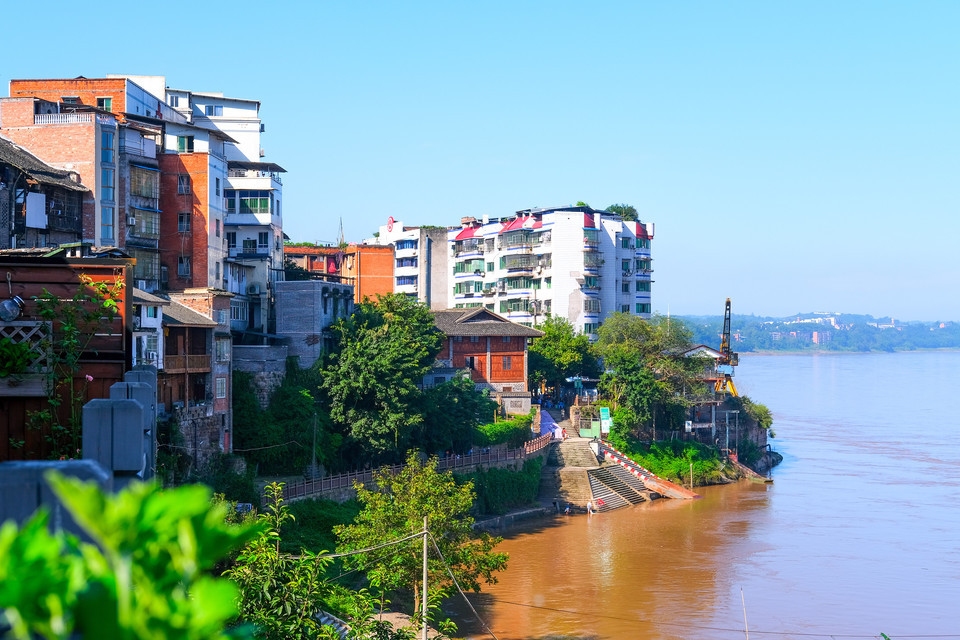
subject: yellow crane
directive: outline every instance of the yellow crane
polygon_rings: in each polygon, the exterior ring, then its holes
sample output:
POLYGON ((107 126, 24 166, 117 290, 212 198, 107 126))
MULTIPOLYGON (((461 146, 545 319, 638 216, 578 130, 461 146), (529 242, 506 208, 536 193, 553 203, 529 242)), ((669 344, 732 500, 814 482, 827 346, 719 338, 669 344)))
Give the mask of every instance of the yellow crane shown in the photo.
POLYGON ((732 351, 730 344, 731 340, 731 299, 727 297, 725 306, 724 321, 720 351, 721 355, 717 364, 717 373, 724 377, 717 379, 714 390, 718 393, 726 392, 737 398, 738 394, 732 379, 734 375, 734 369, 738 364, 738 354, 732 351))

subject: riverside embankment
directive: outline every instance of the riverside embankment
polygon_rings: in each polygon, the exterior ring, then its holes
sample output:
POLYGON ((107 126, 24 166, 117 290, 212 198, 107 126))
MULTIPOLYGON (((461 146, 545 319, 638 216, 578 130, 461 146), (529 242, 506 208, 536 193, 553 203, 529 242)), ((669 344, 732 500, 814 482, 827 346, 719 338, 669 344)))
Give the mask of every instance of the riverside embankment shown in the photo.
MULTIPOLYGON (((774 412, 777 446, 784 460, 775 470, 775 484, 739 482, 724 486, 697 487, 701 500, 660 500, 593 516, 579 515, 536 520, 510 530, 500 548, 512 554, 508 569, 480 595, 470 597, 498 637, 515 639, 544 637, 715 640, 743 636, 744 602, 751 631, 773 639, 842 636, 877 637, 882 630, 891 637, 930 634, 952 637, 960 635, 953 609, 960 596, 960 550, 954 541, 960 527, 960 438, 941 412, 942 398, 951 396, 951 373, 960 368, 960 352, 756 357, 743 360, 737 374, 741 392, 764 401, 774 412)), ((457 610, 457 620, 467 638, 485 637, 464 611, 457 610)))

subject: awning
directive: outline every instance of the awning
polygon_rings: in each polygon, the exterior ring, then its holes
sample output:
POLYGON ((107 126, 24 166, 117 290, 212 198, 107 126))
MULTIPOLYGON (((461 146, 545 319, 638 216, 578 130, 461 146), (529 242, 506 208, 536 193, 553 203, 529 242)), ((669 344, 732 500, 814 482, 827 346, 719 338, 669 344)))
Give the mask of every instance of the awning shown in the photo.
POLYGON ((131 205, 131 208, 146 211, 160 213, 162 212, 158 209, 151 208, 135 205, 131 205))
POLYGON ((160 172, 160 169, 155 167, 140 164, 134 163, 131 162, 130 165, 136 167, 147 170, 156 172, 160 172))

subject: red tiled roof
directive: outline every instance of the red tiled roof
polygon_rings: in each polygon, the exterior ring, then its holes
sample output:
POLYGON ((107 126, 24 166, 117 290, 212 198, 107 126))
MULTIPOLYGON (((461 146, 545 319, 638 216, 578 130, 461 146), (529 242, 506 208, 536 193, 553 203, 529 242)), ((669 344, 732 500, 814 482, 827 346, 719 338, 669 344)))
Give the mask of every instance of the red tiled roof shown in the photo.
POLYGON ((462 240, 471 238, 475 237, 476 227, 468 226, 463 229, 455 238, 455 240, 462 240))

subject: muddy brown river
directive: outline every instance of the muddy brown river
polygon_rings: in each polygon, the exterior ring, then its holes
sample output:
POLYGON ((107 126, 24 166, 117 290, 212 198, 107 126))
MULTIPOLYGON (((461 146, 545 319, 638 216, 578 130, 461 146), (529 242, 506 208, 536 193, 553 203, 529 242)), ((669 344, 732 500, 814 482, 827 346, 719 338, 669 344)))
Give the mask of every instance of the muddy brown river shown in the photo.
MULTIPOLYGON (((501 548, 511 555, 510 566, 497 584, 470 598, 499 639, 562 637, 583 638, 703 639, 746 638, 745 624, 753 638, 879 638, 882 632, 893 638, 960 638, 960 423, 951 404, 953 373, 960 369, 960 352, 798 356, 744 356, 736 380, 741 392, 770 406, 775 416, 775 447, 786 459, 773 473, 774 485, 748 483, 700 489, 701 501, 664 500, 592 516, 580 515, 533 522, 509 533, 501 548)), ((462 605, 451 609, 467 638, 490 638, 462 605)))

